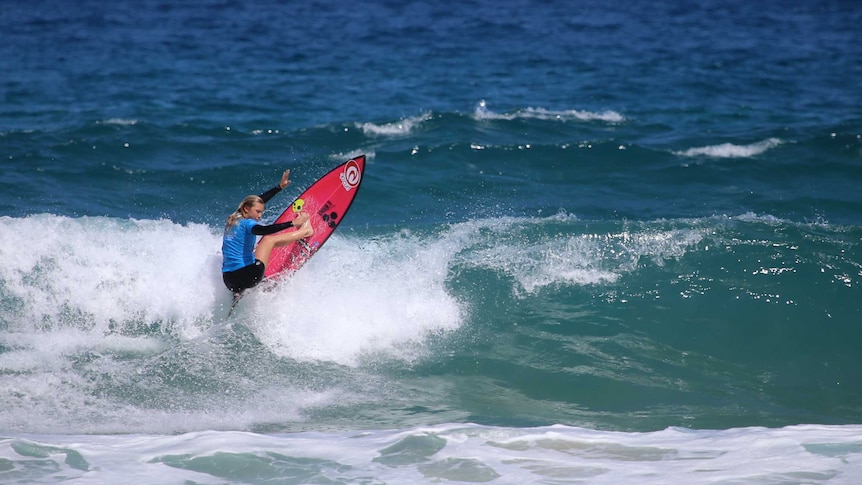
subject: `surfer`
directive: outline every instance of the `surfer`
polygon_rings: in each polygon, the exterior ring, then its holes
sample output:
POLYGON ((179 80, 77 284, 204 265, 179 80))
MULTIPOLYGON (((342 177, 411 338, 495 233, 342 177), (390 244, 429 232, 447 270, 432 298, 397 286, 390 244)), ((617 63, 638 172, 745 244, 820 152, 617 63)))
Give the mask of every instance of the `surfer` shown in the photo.
POLYGON ((234 293, 235 302, 244 290, 254 287, 263 279, 272 249, 313 235, 313 229, 308 222, 309 216, 305 213, 300 213, 293 222, 289 222, 267 225, 260 224, 266 203, 290 183, 289 169, 284 172, 278 185, 257 196, 253 195, 247 196, 240 204, 237 210, 228 217, 224 230, 222 250, 223 258, 222 274, 226 287, 234 293), (295 226, 296 230, 262 239, 255 249, 256 236, 271 235, 295 226))

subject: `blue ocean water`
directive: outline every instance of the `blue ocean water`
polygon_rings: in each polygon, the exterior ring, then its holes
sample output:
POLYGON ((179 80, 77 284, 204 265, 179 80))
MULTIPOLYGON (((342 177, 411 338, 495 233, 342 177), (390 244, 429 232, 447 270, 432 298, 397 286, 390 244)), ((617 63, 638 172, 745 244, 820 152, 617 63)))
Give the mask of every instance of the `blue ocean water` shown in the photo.
POLYGON ((556 1, 308 2, 46 0, 0 3, 0 481, 4 483, 501 483, 859 483, 862 478, 862 293, 862 50, 862 10, 849 1, 556 1), (245 195, 269 189, 289 167, 294 184, 270 202, 266 217, 273 219, 308 185, 335 165, 360 153, 369 156, 362 191, 336 234, 306 267, 268 292, 251 293, 228 319, 230 295, 221 283, 219 250, 224 219, 245 195))

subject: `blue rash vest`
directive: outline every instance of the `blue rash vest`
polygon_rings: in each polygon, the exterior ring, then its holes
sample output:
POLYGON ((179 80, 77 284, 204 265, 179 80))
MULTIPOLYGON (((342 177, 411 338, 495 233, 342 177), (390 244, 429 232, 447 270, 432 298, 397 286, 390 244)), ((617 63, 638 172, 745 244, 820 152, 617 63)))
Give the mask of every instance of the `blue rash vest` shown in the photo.
MULTIPOLYGON (((269 225, 262 225, 254 219, 240 218, 237 224, 230 228, 226 228, 223 237, 222 253, 223 259, 222 272, 224 273, 238 270, 255 262, 254 250, 257 236, 272 234, 293 226, 292 222, 281 223, 269 225)), ((265 203, 282 190, 278 185, 259 195, 265 203)))
POLYGON ((241 218, 236 225, 225 230, 222 247, 223 261, 222 272, 228 272, 238 270, 255 262, 254 249, 256 241, 256 237, 252 230, 259 222, 253 219, 241 218))

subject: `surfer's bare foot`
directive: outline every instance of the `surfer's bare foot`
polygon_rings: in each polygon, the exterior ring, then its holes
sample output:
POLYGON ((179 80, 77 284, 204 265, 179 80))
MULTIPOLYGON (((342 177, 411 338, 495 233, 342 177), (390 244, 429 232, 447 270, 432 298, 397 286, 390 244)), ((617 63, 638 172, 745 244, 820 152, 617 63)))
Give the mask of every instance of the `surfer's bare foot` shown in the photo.
POLYGON ((309 222, 304 223, 298 230, 297 228, 297 232, 301 234, 301 238, 306 238, 311 236, 315 233, 309 222))
POLYGON ((309 215, 305 213, 300 213, 293 221, 294 226, 297 227, 304 225, 308 222, 309 218, 309 215))

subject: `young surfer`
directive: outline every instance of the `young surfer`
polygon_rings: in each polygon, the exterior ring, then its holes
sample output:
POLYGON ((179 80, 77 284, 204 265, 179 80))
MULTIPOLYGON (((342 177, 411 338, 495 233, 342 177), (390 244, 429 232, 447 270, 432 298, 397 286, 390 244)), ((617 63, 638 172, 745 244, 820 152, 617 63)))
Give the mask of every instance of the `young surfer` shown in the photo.
POLYGON ((250 195, 241 202, 237 210, 228 217, 224 230, 222 250, 223 258, 222 270, 224 283, 234 294, 235 301, 244 290, 254 287, 263 279, 266 265, 268 264, 272 249, 313 235, 313 230, 308 222, 309 216, 304 213, 299 214, 293 222, 265 225, 259 224, 267 202, 290 183, 288 169, 283 174, 279 184, 258 196, 250 195), (295 226, 296 230, 262 239, 255 249, 256 236, 271 235, 295 226))

